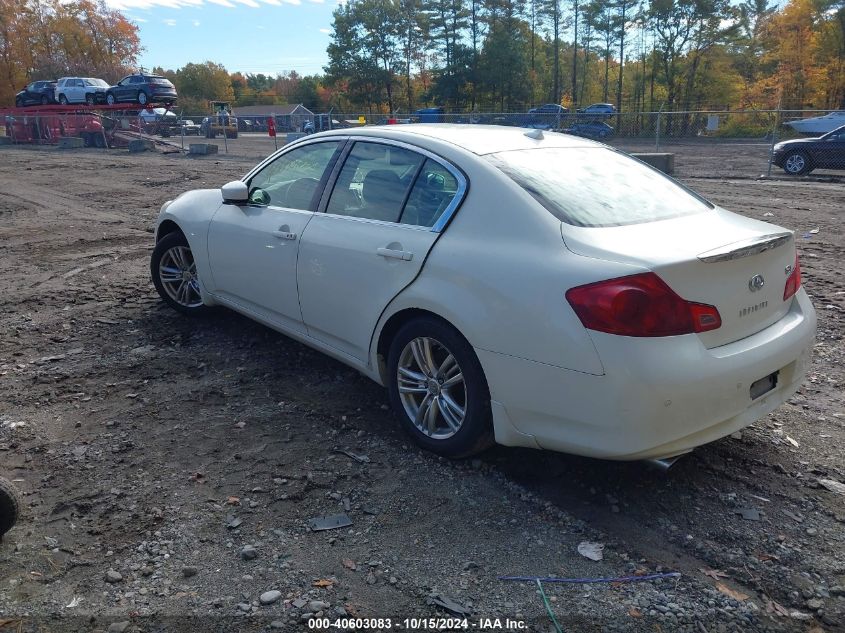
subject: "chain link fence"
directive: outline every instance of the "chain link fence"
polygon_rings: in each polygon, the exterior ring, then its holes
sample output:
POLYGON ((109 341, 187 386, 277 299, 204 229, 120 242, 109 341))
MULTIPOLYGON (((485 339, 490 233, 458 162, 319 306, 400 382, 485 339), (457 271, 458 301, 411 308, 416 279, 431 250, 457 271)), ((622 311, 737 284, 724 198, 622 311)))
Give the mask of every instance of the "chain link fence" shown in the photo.
POLYGON ((0 132, 10 139, 4 142, 48 145, 59 143, 64 136, 79 139, 74 146, 101 148, 127 147, 140 142, 175 151, 187 151, 191 144, 214 144, 217 152, 258 159, 293 140, 309 133, 376 125, 401 125, 411 123, 449 123, 463 125, 496 125, 566 133, 606 143, 629 153, 673 153, 676 177, 753 178, 786 174, 843 175, 838 170, 845 169, 845 128, 841 134, 822 134, 845 124, 845 113, 772 110, 661 112, 590 114, 579 112, 534 112, 514 113, 476 112, 450 113, 434 108, 407 115, 340 113, 282 115, 273 113, 270 105, 268 114, 238 116, 237 107, 231 112, 193 114, 159 108, 152 110, 105 112, 87 109, 68 114, 0 114, 0 132), (807 140, 821 135, 822 141, 807 140))

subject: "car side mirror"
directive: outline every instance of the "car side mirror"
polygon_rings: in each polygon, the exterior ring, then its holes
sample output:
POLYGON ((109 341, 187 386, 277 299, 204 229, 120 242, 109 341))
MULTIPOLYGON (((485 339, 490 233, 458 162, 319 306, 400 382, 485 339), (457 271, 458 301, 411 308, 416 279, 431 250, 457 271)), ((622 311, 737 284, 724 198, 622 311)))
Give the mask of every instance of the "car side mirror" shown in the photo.
POLYGON ((221 187, 221 191, 224 203, 234 203, 236 204, 248 201, 248 187, 243 181, 237 180, 227 183, 221 187))

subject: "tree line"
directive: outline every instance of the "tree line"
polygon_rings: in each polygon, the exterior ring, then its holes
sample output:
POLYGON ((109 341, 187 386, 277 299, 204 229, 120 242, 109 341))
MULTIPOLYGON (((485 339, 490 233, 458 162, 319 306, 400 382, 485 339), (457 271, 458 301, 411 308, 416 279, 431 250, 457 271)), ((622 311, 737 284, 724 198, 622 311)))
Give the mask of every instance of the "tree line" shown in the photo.
POLYGON ((433 104, 456 110, 510 111, 545 102, 576 106, 597 102, 612 102, 621 110, 682 110, 716 108, 781 107, 793 109, 845 107, 845 0, 791 0, 781 8, 769 0, 743 0, 739 5, 728 0, 349 0, 335 10, 324 85, 338 89, 351 109, 406 111, 433 104))
MULTIPOLYGON (((155 68, 175 83, 183 112, 205 113, 210 99, 231 101, 236 106, 302 103, 314 112, 408 113, 422 107, 441 106, 451 111, 521 111, 536 104, 553 103, 576 107, 595 102, 613 102, 621 111, 691 110, 736 108, 845 109, 845 0, 790 0, 780 8, 771 0, 613 0, 349 0, 335 9, 325 74, 304 76, 292 71, 275 75, 232 73, 216 62, 190 63, 175 70, 155 68)), ((111 82, 134 70, 141 47, 136 27, 101 0, 0 0, 0 104, 12 104, 15 92, 30 80, 70 75, 99 76, 111 82)))

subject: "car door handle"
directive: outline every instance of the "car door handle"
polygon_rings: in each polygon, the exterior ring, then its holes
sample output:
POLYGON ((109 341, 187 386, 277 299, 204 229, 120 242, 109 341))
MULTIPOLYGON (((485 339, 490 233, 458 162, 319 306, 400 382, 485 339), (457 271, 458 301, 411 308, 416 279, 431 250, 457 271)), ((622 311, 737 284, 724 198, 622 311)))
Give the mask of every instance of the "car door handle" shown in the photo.
POLYGON ((280 239, 291 240, 297 240, 297 234, 292 232, 282 231, 272 231, 272 235, 280 239))
POLYGON ((377 249, 377 254, 382 257, 399 259, 405 261, 411 261, 413 257, 413 253, 408 251, 398 250, 381 247, 377 249))

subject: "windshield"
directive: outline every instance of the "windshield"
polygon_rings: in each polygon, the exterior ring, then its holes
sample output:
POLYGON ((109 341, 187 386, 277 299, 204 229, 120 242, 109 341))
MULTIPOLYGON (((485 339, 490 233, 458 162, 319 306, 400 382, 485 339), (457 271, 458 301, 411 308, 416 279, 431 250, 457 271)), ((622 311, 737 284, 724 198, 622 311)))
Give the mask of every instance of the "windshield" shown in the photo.
POLYGON ((600 147, 574 147, 570 148, 544 148, 508 151, 489 155, 485 157, 522 187, 559 220, 571 225, 589 227, 620 226, 661 220, 704 212, 714 206, 653 168, 613 150, 600 147))
POLYGON ((84 83, 89 86, 100 87, 109 87, 109 84, 104 81, 105 80, 94 78, 84 78, 84 83))
POLYGON ((822 141, 823 140, 831 139, 839 137, 845 133, 845 126, 842 126, 831 131, 821 137, 822 141))

